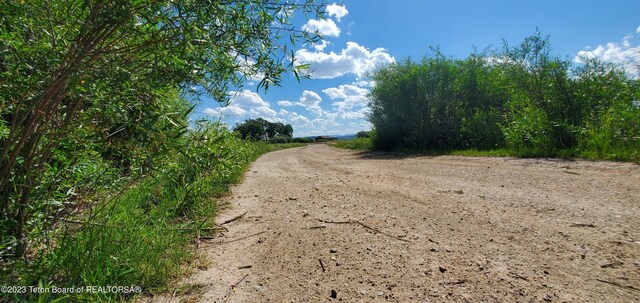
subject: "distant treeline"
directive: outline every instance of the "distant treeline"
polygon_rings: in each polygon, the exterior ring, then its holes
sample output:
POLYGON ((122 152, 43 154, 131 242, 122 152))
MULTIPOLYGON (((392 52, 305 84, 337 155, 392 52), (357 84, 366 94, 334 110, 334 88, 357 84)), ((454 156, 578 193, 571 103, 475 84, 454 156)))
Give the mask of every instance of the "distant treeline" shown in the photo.
POLYGON ((495 149, 506 148, 514 153, 526 156, 563 155, 632 160, 640 160, 640 82, 632 77, 621 67, 592 58, 583 58, 583 64, 574 64, 571 60, 551 56, 549 38, 536 33, 513 48, 505 44, 501 51, 474 53, 465 59, 451 59, 434 48, 434 54, 425 57, 419 62, 409 59, 379 69, 371 75, 376 84, 370 95, 371 121, 376 131, 373 140, 376 149, 495 149))
POLYGON ((287 143, 312 143, 315 141, 311 138, 304 137, 292 138, 293 128, 290 124, 285 124, 278 122, 270 122, 262 118, 255 119, 248 119, 241 123, 237 123, 234 129, 234 133, 239 137, 246 140, 257 141, 266 141, 270 143, 284 144, 287 143))

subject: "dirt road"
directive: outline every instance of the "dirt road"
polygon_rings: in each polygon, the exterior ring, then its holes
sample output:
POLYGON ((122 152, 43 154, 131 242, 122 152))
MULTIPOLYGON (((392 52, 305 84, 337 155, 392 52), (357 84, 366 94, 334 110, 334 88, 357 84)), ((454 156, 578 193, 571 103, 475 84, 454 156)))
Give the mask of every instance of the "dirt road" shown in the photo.
POLYGON ((219 223, 245 213, 242 217, 224 225, 229 231, 199 246, 208 257, 208 266, 185 280, 177 296, 166 301, 240 302, 451 302, 638 302, 640 295, 640 166, 624 163, 532 159, 405 156, 380 153, 361 153, 333 148, 324 144, 268 153, 254 163, 243 183, 235 188, 219 218, 219 223))

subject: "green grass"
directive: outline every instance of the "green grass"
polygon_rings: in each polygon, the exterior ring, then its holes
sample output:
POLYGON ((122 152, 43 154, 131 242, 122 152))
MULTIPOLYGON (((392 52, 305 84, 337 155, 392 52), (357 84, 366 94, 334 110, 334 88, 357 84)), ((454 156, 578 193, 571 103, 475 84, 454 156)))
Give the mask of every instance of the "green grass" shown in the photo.
POLYGON ((471 149, 466 150, 455 150, 448 152, 448 154, 472 157, 499 157, 514 156, 508 150, 504 149, 483 150, 471 149))
POLYGON ((339 148, 358 150, 364 151, 373 149, 373 143, 371 139, 372 138, 353 138, 355 139, 343 140, 339 140, 331 142, 330 144, 339 148))
MULTIPOLYGON (((18 269, 15 277, 9 280, 12 284, 66 287, 105 286, 139 286, 144 293, 158 293, 166 290, 168 284, 188 272, 189 262, 198 257, 193 244, 198 236, 212 236, 216 231, 215 218, 218 200, 227 194, 231 185, 239 182, 251 163, 263 154, 271 151, 307 145, 298 143, 276 144, 243 141, 224 131, 215 130, 191 141, 188 149, 183 150, 166 161, 161 168, 117 192, 105 193, 105 197, 89 211, 84 212, 74 218, 67 218, 55 231, 53 248, 39 251, 32 261, 18 269)), ((0 298, 0 302, 48 302, 56 300, 67 302, 115 302, 135 299, 135 293, 84 293, 68 295, 47 293, 0 298)))
POLYGON ((256 142, 254 143, 258 151, 257 155, 261 155, 264 153, 274 151, 291 148, 301 147, 309 145, 308 143, 280 143, 274 144, 263 142, 256 142))
MULTIPOLYGON (((562 158, 567 159, 576 158, 592 160, 603 160, 633 162, 640 163, 640 151, 632 149, 609 149, 605 151, 595 151, 591 150, 583 151, 575 149, 570 149, 551 151, 543 151, 532 149, 511 150, 506 148, 497 148, 499 149, 483 150, 474 149, 458 150, 439 149, 435 150, 413 150, 407 149, 393 150, 397 152, 430 155, 455 155, 473 157, 503 157, 538 158, 562 158)), ((371 138, 357 138, 348 140, 341 140, 331 143, 331 145, 340 148, 364 151, 370 151, 375 149, 371 138)))
POLYGON ((556 158, 575 158, 577 153, 573 150, 563 150, 551 152, 542 151, 534 150, 519 150, 517 151, 504 148, 499 149, 483 150, 472 149, 462 150, 457 150, 447 151, 446 154, 473 157, 505 157, 536 158, 545 158, 549 157, 556 158))
POLYGON ((634 149, 623 149, 619 148, 617 149, 611 148, 605 151, 589 150, 580 152, 579 155, 582 158, 593 160, 603 160, 620 161, 640 163, 640 150, 634 149))

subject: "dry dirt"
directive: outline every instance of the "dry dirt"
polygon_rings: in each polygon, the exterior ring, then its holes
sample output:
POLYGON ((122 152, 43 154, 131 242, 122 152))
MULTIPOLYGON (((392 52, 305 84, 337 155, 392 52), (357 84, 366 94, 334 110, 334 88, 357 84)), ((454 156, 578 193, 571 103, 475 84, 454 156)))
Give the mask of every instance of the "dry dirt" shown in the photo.
POLYGON ((177 291, 164 297, 153 297, 151 301, 194 302, 556 302, 638 302, 640 295, 640 169, 637 164, 546 159, 476 158, 452 156, 423 156, 347 151, 321 144, 269 153, 253 163, 243 183, 234 188, 227 200, 229 206, 219 214, 219 223, 245 213, 242 217, 224 225, 229 231, 200 245, 209 265, 176 285, 177 291))

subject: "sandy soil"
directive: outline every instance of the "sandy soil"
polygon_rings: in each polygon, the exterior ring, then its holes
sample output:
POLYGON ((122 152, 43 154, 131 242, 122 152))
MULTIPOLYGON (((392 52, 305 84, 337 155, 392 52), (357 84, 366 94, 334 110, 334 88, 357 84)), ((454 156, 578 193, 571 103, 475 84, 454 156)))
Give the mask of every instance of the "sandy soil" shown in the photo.
POLYGON ((637 164, 546 159, 478 158, 450 156, 403 156, 381 153, 362 153, 338 149, 323 144, 268 153, 254 163, 242 184, 235 187, 217 221, 221 222, 245 214, 240 218, 224 225, 229 231, 199 245, 209 264, 176 286, 177 291, 164 297, 154 297, 151 301, 192 302, 519 302, 640 302, 640 168, 637 164))

